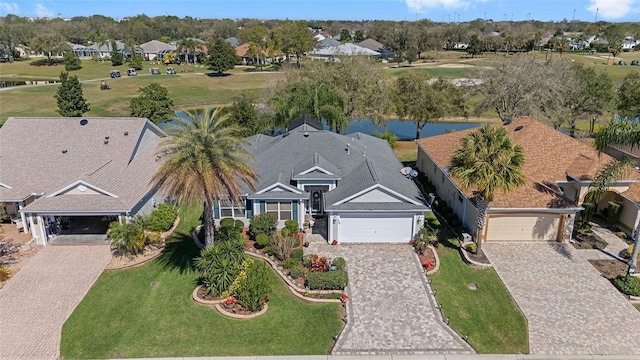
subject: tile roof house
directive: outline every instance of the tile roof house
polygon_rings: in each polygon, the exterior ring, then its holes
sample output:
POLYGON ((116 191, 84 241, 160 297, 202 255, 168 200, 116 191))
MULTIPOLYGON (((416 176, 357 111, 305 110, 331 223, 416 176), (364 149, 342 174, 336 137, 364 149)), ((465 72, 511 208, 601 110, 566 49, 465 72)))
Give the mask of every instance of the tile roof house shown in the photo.
POLYGON ((294 219, 301 225, 313 216, 321 221, 326 219, 326 228, 319 230, 327 235, 327 239, 341 242, 407 242, 413 238, 422 225, 425 211, 429 210, 414 182, 399 171, 404 168, 386 141, 361 133, 344 135, 322 130, 322 125, 314 119, 303 117, 292 123, 287 133, 277 136, 257 135, 247 138, 249 145, 245 148, 254 158, 248 163, 260 177, 255 192, 245 188, 242 203, 219 202, 214 208, 215 219, 231 217, 247 222, 251 216, 266 212, 274 215, 282 228, 286 220, 294 219))
POLYGON ((101 218, 116 219, 150 212, 155 204, 165 200, 151 185, 150 180, 161 164, 161 158, 156 153, 158 144, 166 134, 150 121, 142 118, 9 118, 0 129, 0 201, 5 203, 10 216, 32 234, 39 244, 46 245, 47 241, 45 226, 47 220, 63 217, 72 221, 76 219, 99 222, 101 218))
MULTIPOLYGON (((583 209, 582 205, 589 186, 603 166, 614 160, 611 156, 599 153, 593 147, 568 136, 532 118, 519 118, 505 124, 493 125, 505 127, 513 143, 523 146, 525 158, 523 169, 527 182, 510 193, 498 192, 489 206, 487 222, 484 229, 477 229, 476 220, 477 212, 474 200, 474 189, 463 189, 457 180, 449 176, 448 171, 452 157, 462 138, 474 129, 459 131, 418 140, 418 153, 417 166, 436 188, 438 197, 445 200, 472 234, 483 241, 510 241, 553 240, 560 241, 570 239, 576 215, 583 209)), ((640 199, 640 186, 637 181, 639 175, 635 173, 615 183, 607 194, 597 205, 598 212, 606 208, 609 201, 617 201, 623 205, 620 227, 629 233, 637 227, 640 218, 636 204, 640 199)))

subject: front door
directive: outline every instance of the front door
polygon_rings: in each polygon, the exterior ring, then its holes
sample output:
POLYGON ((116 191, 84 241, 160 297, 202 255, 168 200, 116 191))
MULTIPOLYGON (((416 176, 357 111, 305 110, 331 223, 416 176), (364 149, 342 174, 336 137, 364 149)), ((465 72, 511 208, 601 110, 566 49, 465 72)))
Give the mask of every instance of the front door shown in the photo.
POLYGON ((306 187, 306 189, 310 194, 310 208, 312 214, 323 214, 324 211, 323 206, 324 201, 323 200, 323 195, 325 191, 328 191, 329 187, 327 186, 314 186, 310 187, 306 187))

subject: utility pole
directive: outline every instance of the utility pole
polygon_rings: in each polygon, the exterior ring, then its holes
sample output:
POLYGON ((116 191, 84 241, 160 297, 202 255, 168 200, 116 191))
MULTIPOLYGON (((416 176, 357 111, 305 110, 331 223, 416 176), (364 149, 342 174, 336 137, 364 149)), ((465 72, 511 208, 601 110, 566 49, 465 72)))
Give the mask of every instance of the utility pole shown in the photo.
POLYGON ((575 7, 573 11, 572 22, 575 21, 575 14, 576 10, 575 7))
POLYGON ((594 23, 597 23, 597 19, 599 10, 599 8, 597 8, 596 11, 594 23))

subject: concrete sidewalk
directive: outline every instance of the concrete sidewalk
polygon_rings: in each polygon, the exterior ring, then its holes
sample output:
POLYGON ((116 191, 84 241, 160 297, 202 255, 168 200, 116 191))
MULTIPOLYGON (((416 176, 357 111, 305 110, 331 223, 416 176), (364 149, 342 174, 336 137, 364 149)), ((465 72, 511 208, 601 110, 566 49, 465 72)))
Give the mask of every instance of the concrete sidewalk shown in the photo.
MULTIPOLYGON (((458 354, 456 355, 345 355, 341 356, 327 355, 301 356, 253 356, 231 357, 198 357, 152 358, 155 360, 277 360, 281 359, 286 360, 386 360, 638 360, 638 355, 543 355, 509 354, 462 355, 458 354)), ((131 360, 150 360, 148 359, 128 359, 131 360)))

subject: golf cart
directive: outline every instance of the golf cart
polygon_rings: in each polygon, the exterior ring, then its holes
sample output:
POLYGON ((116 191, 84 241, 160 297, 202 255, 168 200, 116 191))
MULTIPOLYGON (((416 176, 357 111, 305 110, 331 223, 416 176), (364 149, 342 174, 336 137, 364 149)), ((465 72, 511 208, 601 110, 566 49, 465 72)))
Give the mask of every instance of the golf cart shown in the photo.
POLYGON ((130 76, 136 76, 137 74, 136 70, 133 68, 129 68, 127 71, 127 75, 130 76))
POLYGON ((169 74, 176 74, 176 72, 174 68, 173 67, 169 67, 166 69, 166 73, 169 74))
POLYGON ((160 75, 160 72, 158 68, 150 68, 149 70, 151 75, 160 75))
POLYGON ((110 77, 113 78, 118 78, 122 75, 120 75, 120 71, 118 70, 111 70, 110 73, 110 77))
POLYGON ((102 80, 100 87, 100 90, 110 90, 110 88, 106 82, 105 80, 102 80))

